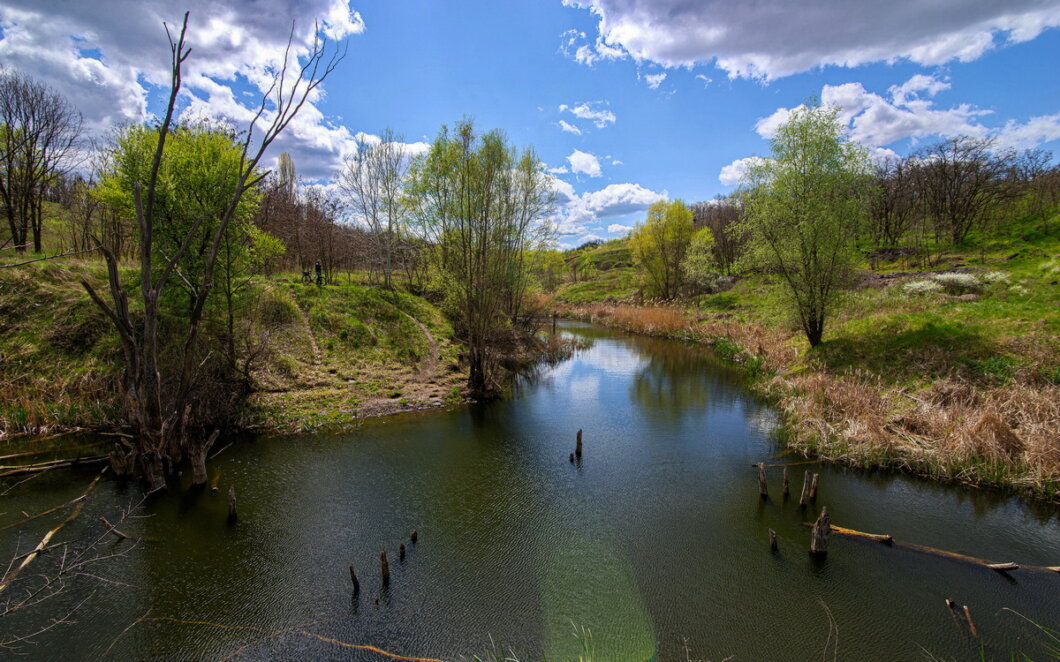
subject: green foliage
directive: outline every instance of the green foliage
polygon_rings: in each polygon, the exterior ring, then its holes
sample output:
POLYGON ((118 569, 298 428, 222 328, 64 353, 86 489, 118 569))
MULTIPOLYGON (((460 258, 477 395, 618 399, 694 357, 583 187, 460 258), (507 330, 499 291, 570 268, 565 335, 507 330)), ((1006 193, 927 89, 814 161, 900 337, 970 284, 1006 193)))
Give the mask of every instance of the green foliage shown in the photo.
POLYGON ((865 216, 869 166, 864 149, 845 139, 836 109, 814 105, 796 110, 772 140, 772 158, 761 160, 749 170, 739 195, 747 211, 745 225, 751 236, 748 256, 757 267, 780 274, 786 284, 792 306, 811 345, 815 346, 821 342, 826 320, 834 311, 840 290, 852 271, 856 257, 854 241, 865 216))
POLYGON ((690 242, 682 267, 686 281, 691 285, 700 290, 709 291, 715 288, 719 275, 719 267, 715 258, 715 242, 713 231, 709 228, 704 227, 696 231, 690 242))
POLYGON ((682 266, 694 229, 692 211, 680 199, 671 202, 659 201, 650 206, 646 221, 635 228, 630 235, 630 244, 634 261, 645 277, 648 289, 652 295, 671 300, 679 295, 684 279, 682 266))

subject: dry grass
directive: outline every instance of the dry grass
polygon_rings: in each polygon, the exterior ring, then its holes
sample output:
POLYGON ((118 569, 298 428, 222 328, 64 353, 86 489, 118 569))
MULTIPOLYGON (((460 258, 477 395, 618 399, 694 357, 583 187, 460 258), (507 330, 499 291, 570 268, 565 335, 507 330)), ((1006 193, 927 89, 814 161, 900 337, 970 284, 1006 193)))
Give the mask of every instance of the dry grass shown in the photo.
POLYGON ((947 377, 897 385, 865 369, 835 370, 807 357, 805 341, 792 334, 733 319, 723 313, 698 318, 676 305, 629 306, 598 303, 562 309, 568 316, 644 334, 694 341, 715 346, 721 356, 752 366, 762 377, 755 386, 774 400, 787 419, 788 444, 802 452, 857 466, 899 468, 937 479, 1018 488, 1041 498, 1060 501, 1060 386, 1042 378, 1042 368, 1054 359, 1046 343, 1012 340, 1022 346, 1025 362, 1014 376, 1001 384, 971 378, 952 366, 947 377))

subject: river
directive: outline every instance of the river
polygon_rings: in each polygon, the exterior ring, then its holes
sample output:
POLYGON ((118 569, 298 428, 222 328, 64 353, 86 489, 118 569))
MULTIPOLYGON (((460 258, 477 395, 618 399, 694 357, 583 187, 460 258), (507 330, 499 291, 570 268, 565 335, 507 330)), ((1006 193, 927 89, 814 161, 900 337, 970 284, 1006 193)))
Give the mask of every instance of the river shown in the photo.
MULTIPOLYGON (((92 571, 120 584, 79 581, 28 620, 12 619, 11 627, 28 627, 92 595, 70 624, 23 651, 32 659, 97 659, 110 647, 109 659, 284 659, 387 660, 378 652, 341 645, 372 645, 398 655, 457 660, 496 646, 515 649, 521 660, 575 660, 590 645, 597 661, 980 659, 1008 659, 1011 651, 1025 651, 1038 660, 1046 637, 1018 614, 1053 628, 1060 626, 1060 574, 1021 569, 1007 577, 983 567, 906 548, 834 536, 826 559, 810 558, 808 527, 816 514, 797 505, 804 470, 821 473, 817 507, 827 506, 834 524, 987 559, 1041 566, 1060 564, 1060 519, 1052 506, 1031 506, 996 492, 941 485, 889 472, 865 472, 805 462, 781 450, 774 412, 749 391, 740 372, 699 347, 571 323, 561 331, 588 339, 592 346, 518 381, 510 400, 371 420, 350 434, 238 440, 210 464, 211 476, 220 471, 220 495, 174 486, 120 526, 126 534, 151 538, 92 571), (768 468, 770 499, 759 499, 755 462, 792 465, 792 500, 780 498, 781 467, 768 468), (981 639, 975 639, 943 603, 947 597, 970 607, 981 639), (228 526, 226 493, 236 487, 239 521, 228 526), (389 586, 381 586, 378 552, 387 550, 391 571, 389 586), (569 462, 578 429, 585 430, 581 463, 569 462), (352 563, 359 574, 361 593, 353 598, 348 568, 352 563), (779 551, 769 551, 768 529, 778 532, 779 551)), ((0 526, 79 495, 93 474, 56 472, 25 483, 0 500, 0 526)), ((63 539, 136 499, 135 488, 103 481, 63 539)), ((2 551, 31 548, 57 520, 47 517, 0 531, 2 551)))

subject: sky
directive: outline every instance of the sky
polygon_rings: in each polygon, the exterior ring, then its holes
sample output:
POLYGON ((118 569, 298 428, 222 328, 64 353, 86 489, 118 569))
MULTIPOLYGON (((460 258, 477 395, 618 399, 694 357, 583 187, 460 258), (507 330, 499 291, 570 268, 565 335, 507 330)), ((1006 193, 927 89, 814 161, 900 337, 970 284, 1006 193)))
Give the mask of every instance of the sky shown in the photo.
POLYGON ((307 183, 329 184, 358 143, 392 128, 412 154, 423 152, 442 126, 470 117, 479 130, 501 129, 516 147, 533 146, 550 174, 557 194, 556 222, 561 247, 625 235, 657 199, 705 200, 734 192, 747 159, 769 155, 769 138, 790 110, 812 98, 838 107, 851 137, 876 155, 905 154, 952 135, 992 136, 999 148, 1040 148, 1060 155, 1060 0, 815 0, 445 0, 185 0, 4 0, 0 8, 0 67, 29 73, 68 97, 83 113, 87 132, 100 138, 120 123, 149 120, 161 112, 168 89, 169 52, 162 21, 177 25, 188 9, 190 55, 180 107, 183 117, 223 118, 237 126, 245 125, 293 33, 295 54, 305 52, 315 33, 346 47, 346 57, 271 151, 268 162, 287 150, 307 183))

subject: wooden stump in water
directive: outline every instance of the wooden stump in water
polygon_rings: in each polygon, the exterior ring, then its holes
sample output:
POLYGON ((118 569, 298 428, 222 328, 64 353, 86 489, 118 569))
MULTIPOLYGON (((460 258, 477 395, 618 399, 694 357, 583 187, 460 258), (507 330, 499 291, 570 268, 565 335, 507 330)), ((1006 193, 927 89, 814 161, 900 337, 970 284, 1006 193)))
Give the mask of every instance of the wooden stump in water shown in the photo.
POLYGON ((765 463, 761 461, 758 465, 758 473, 760 496, 764 499, 768 497, 768 493, 765 469, 765 463))
POLYGON ((778 550, 777 535, 773 529, 769 529, 769 533, 770 549, 774 552, 778 550))
POLYGON ((192 485, 205 485, 208 481, 208 475, 206 467, 207 455, 219 436, 220 430, 216 429, 205 442, 197 441, 189 442, 189 461, 192 467, 192 485))
POLYGON ((782 492, 782 496, 786 499, 789 495, 789 474, 787 466, 783 469, 782 492))
POLYGON ((400 561, 404 561, 406 553, 406 548, 404 543, 402 543, 399 547, 399 559, 400 561))
POLYGON ((810 471, 804 471, 804 478, 800 500, 799 505, 804 507, 808 504, 808 499, 810 475, 810 471))
POLYGON ((234 486, 230 486, 228 498, 228 521, 230 524, 235 522, 237 519, 236 494, 234 486))
POLYGON ((418 539, 418 534, 416 530, 413 530, 410 535, 410 539, 412 544, 416 544, 418 539))
POLYGON ((354 566, 350 564, 349 571, 351 580, 353 588, 353 594, 355 595, 359 594, 359 582, 355 572, 354 566))
POLYGON ((573 451, 569 456, 569 462, 573 465, 575 461, 575 457, 573 451))
POLYGON ((823 556, 827 554, 828 542, 830 534, 830 517, 827 512, 827 508, 823 507, 818 518, 813 527, 811 540, 810 553, 823 556))
POLYGON ((810 490, 809 497, 811 503, 815 503, 817 498, 817 490, 818 486, 819 474, 814 472, 812 479, 810 490))
POLYGON ((582 438, 582 432, 583 432, 580 428, 577 433, 575 455, 579 460, 582 456, 583 447, 582 438))
POLYGON ((387 557, 385 550, 382 550, 380 554, 381 570, 383 586, 388 585, 390 577, 389 563, 387 557))

